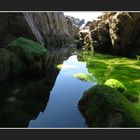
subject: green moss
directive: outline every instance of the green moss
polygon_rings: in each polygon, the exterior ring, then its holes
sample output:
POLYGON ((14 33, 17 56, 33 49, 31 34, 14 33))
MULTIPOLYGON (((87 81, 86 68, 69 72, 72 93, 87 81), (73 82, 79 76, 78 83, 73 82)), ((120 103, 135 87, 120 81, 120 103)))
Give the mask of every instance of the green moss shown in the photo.
POLYGON ((10 61, 11 67, 11 72, 13 76, 16 75, 24 73, 26 69, 26 66, 25 65, 20 58, 16 55, 14 54, 16 53, 12 53, 11 58, 11 63, 10 61))
POLYGON ((109 79, 104 83, 107 87, 108 86, 117 90, 122 93, 125 91, 125 88, 123 84, 117 80, 115 79, 109 79))
POLYGON ((116 90, 104 85, 99 85, 95 86, 86 91, 83 96, 79 102, 79 108, 82 113, 86 119, 89 126, 92 127, 139 127, 140 125, 140 121, 139 117, 140 115, 140 111, 130 102, 121 94, 116 90), (120 117, 118 118, 115 116, 119 115, 120 117))
POLYGON ((47 58, 47 51, 45 47, 40 44, 31 40, 21 37, 19 37, 19 38, 11 42, 7 45, 7 49, 16 54, 26 66, 27 68, 28 66, 28 69, 32 71, 33 69, 33 71, 37 69, 41 69, 45 62, 47 58))
POLYGON ((79 74, 74 74, 73 76, 78 79, 82 81, 89 82, 95 82, 95 78, 94 80, 93 76, 90 75, 85 73, 77 73, 79 74))
POLYGON ((87 67, 90 73, 97 79, 98 83, 104 84, 106 80, 111 79, 116 79, 122 83, 125 87, 126 89, 124 93, 125 97, 131 101, 139 101, 140 89, 140 73, 139 75, 140 68, 140 64, 136 59, 132 59, 128 58, 115 56, 103 54, 99 54, 95 52, 93 54, 86 52, 84 53, 83 51, 78 53, 78 60, 85 61, 86 61, 87 67))
POLYGON ((40 44, 31 40, 21 37, 19 37, 19 38, 15 40, 8 44, 7 48, 11 51, 15 53, 17 54, 15 55, 22 57, 20 58, 27 59, 29 61, 31 61, 35 59, 36 57, 36 59, 39 58, 45 59, 47 55, 47 50, 40 44))
POLYGON ((11 57, 11 52, 4 48, 0 48, 0 80, 3 79, 8 78, 10 75, 10 64, 9 66, 11 57))
POLYGON ((60 71, 61 70, 63 65, 64 64, 58 64, 57 67, 60 71))

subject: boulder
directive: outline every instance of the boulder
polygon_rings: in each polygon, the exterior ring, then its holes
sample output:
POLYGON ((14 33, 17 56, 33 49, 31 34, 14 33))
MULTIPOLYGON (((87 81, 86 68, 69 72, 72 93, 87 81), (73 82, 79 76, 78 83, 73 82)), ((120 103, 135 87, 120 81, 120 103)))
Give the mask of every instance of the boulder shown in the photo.
POLYGON ((79 109, 84 117, 85 117, 87 123, 89 127, 139 127, 140 125, 140 121, 139 117, 140 115, 140 111, 131 103, 121 94, 116 90, 107 86, 103 85, 98 85, 94 86, 85 92, 83 96, 80 100, 78 104, 79 109))
POLYGON ((117 90, 122 93, 126 90, 125 86, 119 81, 115 79, 109 79, 104 83, 107 87, 108 86, 117 90))
POLYGON ((31 40, 21 37, 19 37, 19 38, 9 43, 6 48, 10 51, 16 54, 16 56, 18 56, 22 61, 25 65, 26 66, 26 70, 29 71, 34 71, 42 69, 44 67, 47 57, 47 50, 40 44, 31 40))
POLYGON ((10 66, 11 54, 12 56, 11 52, 4 48, 1 48, 0 51, 0 80, 2 80, 10 76, 11 70, 10 66))

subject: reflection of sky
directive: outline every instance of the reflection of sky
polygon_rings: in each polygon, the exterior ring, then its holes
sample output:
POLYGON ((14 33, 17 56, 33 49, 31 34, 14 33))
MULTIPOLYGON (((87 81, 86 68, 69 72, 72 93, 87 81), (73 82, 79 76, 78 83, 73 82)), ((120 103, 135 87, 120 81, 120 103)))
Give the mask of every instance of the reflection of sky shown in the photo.
POLYGON ((84 62, 79 62, 76 55, 72 55, 74 56, 69 57, 69 59, 64 61, 62 68, 58 76, 57 77, 55 84, 51 92, 49 101, 46 108, 44 112, 40 113, 36 120, 31 120, 29 126, 30 127, 51 127, 55 128, 56 127, 86 127, 84 118, 82 117, 77 107, 78 103, 78 102, 82 96, 84 91, 88 89, 92 86, 96 84, 97 83, 90 83, 81 81, 73 77, 73 74, 80 73, 89 73, 86 67, 86 63, 84 62))

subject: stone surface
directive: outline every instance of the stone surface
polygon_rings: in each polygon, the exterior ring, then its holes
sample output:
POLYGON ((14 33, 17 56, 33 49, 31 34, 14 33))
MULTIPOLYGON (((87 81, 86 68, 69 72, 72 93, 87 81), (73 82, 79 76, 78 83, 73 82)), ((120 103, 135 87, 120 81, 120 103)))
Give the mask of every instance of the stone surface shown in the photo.
POLYGON ((140 39, 139 35, 140 29, 140 13, 132 12, 106 12, 101 16, 97 18, 99 19, 95 21, 95 19, 90 25, 89 23, 89 27, 91 34, 95 51, 100 51, 117 55, 131 57, 136 57, 136 55, 140 55, 140 39))

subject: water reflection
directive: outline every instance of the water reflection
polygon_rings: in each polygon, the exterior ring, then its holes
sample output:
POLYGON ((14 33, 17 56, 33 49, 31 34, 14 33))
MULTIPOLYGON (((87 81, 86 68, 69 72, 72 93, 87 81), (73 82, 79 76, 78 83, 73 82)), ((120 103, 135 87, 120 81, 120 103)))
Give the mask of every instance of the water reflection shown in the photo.
POLYGON ((86 127, 85 121, 78 110, 77 105, 77 104, 83 93, 86 90, 90 87, 96 84, 97 83, 93 83, 83 82, 74 78, 73 75, 73 74, 77 73, 81 73, 81 72, 89 74, 87 73, 89 73, 86 67, 86 63, 84 62, 79 62, 77 59, 77 55, 73 55, 63 62, 62 68, 58 76, 57 77, 55 84, 51 92, 49 101, 47 107, 43 113, 41 112, 37 118, 37 119, 31 121, 30 120, 29 127, 52 127, 54 128, 59 127, 63 128, 66 127, 70 128, 71 127, 86 127))
POLYGON ((72 49, 66 48, 65 49, 57 50, 56 51, 52 50, 49 51, 50 56, 48 60, 47 61, 46 70, 42 71, 41 75, 26 75, 25 77, 21 77, 12 82, 6 82, 1 84, 0 89, 0 127, 28 127, 30 120, 35 119, 36 119, 40 112, 43 112, 47 106, 48 100, 49 100, 50 92, 54 84, 59 71, 56 67, 57 64, 62 63, 64 59, 66 59, 70 56, 73 51, 72 49))

